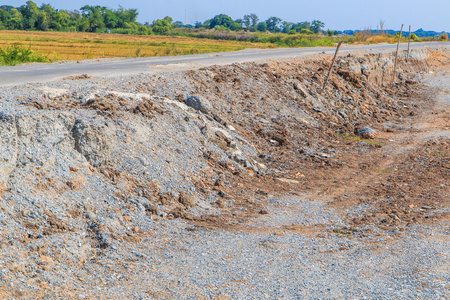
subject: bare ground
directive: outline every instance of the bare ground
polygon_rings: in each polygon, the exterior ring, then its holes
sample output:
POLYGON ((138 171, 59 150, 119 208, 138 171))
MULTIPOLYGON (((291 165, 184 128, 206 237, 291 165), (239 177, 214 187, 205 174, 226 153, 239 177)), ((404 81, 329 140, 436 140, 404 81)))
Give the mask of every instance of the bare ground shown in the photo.
MULTIPOLYGON (((202 201, 211 201, 212 209, 196 210, 195 201, 185 189, 180 194, 163 193, 158 183, 143 176, 140 162, 132 166, 140 172, 122 171, 114 163, 98 166, 85 162, 81 166, 70 166, 70 180, 64 181, 38 170, 32 180, 35 193, 55 197, 51 204, 31 203, 29 212, 10 201, 2 209, 10 214, 2 220, 6 239, 2 239, 1 253, 5 263, 0 276, 5 285, 0 290, 4 298, 260 299, 260 298, 449 298, 450 70, 448 52, 428 51, 428 60, 416 60, 409 64, 400 62, 403 76, 395 85, 389 79, 392 75, 378 64, 382 56, 342 56, 324 92, 320 90, 331 57, 218 66, 182 73, 188 82, 187 93, 206 96, 214 104, 215 113, 208 118, 229 128, 230 124, 241 137, 236 140, 241 149, 250 145, 256 149, 256 156, 240 167, 232 161, 221 158, 219 149, 227 151, 232 141, 220 132, 203 139, 216 146, 216 151, 206 149, 194 159, 204 165, 199 173, 183 175, 182 180, 192 182, 202 201), (104 202, 99 195, 98 208, 83 208, 81 196, 62 218, 57 216, 60 197, 71 191, 81 194, 86 189, 110 185, 104 192, 114 194, 104 202), (140 214, 140 206, 128 200, 142 195, 148 202, 140 214), (370 70, 355 72, 349 62, 372 65, 370 70), (362 136, 357 131, 367 125, 376 130, 373 136, 362 136), (16 223, 25 229, 20 235, 7 222, 16 223), (87 179, 101 183, 90 186, 87 179), (105 214, 111 223, 102 223, 105 214), (9 212, 7 205, 18 206, 9 212)), ((164 144, 164 129, 158 123, 193 122, 192 114, 184 116, 171 102, 186 102, 185 93, 165 88, 167 79, 161 76, 126 84, 123 92, 148 93, 172 99, 169 105, 157 98, 127 99, 117 93, 106 92, 82 103, 69 92, 61 96, 19 97, 21 105, 39 111, 67 110, 93 113, 94 119, 113 120, 116 124, 138 120, 163 132, 154 145, 133 144, 132 138, 124 136, 125 144, 148 149, 156 145, 165 151, 164 157, 187 157, 185 152, 172 150, 173 140, 164 144)), ((15 197, 27 205, 13 188, 0 187, 9 200, 15 197)), ((174 177, 176 161, 162 165, 174 177)), ((171 138, 185 141, 171 132, 171 138)))

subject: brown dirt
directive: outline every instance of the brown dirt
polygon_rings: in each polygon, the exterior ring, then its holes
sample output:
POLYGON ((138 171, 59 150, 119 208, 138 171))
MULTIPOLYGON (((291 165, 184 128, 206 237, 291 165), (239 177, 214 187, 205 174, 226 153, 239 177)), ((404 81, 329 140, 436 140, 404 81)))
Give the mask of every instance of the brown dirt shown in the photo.
MULTIPOLYGON (((303 71, 302 82, 312 82, 308 88, 311 93, 312 87, 321 85, 320 78, 326 66, 325 62, 309 61, 298 70, 296 65, 278 63, 260 65, 264 74, 272 78, 274 85, 270 87, 271 95, 256 96, 259 90, 247 91, 244 81, 253 74, 241 74, 246 72, 242 66, 224 67, 214 67, 204 71, 218 73, 211 82, 205 81, 198 88, 200 92, 204 89, 217 91, 217 95, 223 98, 221 92, 233 86, 237 95, 230 102, 231 107, 239 104, 237 99, 247 99, 239 103, 244 113, 248 108, 256 118, 244 119, 232 109, 221 111, 221 117, 232 122, 247 140, 251 141, 260 152, 260 162, 280 172, 260 176, 250 171, 241 174, 218 163, 213 157, 208 160, 216 173, 227 175, 231 183, 228 187, 208 182, 202 183, 202 189, 206 192, 219 189, 224 193, 224 204, 229 199, 240 199, 238 203, 218 220, 213 219, 197 220, 201 225, 242 230, 244 226, 236 225, 238 220, 247 220, 256 216, 264 209, 264 200, 268 195, 297 194, 308 194, 311 198, 329 202, 330 206, 341 211, 345 216, 345 210, 356 205, 368 204, 370 208, 365 214, 356 217, 350 214, 346 217, 349 225, 376 224, 379 228, 389 230, 401 230, 410 224, 449 219, 449 214, 438 212, 450 208, 450 199, 448 190, 450 163, 448 129, 450 125, 447 108, 438 107, 433 100, 437 92, 426 89, 406 79, 398 84, 370 85, 371 89, 361 87, 369 85, 362 82, 360 77, 346 69, 340 69, 331 77, 330 86, 324 94, 330 96, 337 90, 351 95, 351 104, 361 108, 362 113, 358 115, 348 115, 345 122, 336 118, 338 114, 327 111, 315 111, 313 103, 309 103, 307 97, 302 97, 303 90, 289 80, 303 71), (270 126, 262 126, 256 119, 260 117, 271 118, 261 110, 275 104, 280 98, 284 101, 292 101, 309 113, 316 116, 320 128, 290 119, 272 118, 270 126), (365 140, 354 134, 363 125, 369 125, 378 130, 376 139, 365 140), (440 137, 437 128, 448 131, 446 137, 440 137), (296 98, 288 97, 292 90, 298 90, 296 98), (382 126, 386 123, 396 124, 395 128, 382 126), (381 106, 385 108, 382 114, 376 108, 381 106), (249 199, 261 199, 256 202, 249 199)), ((428 67, 436 65, 436 60, 428 61, 428 67)), ((448 63, 448 58, 441 60, 448 63)))
MULTIPOLYGON (((431 52, 430 60, 413 62, 409 66, 401 62, 399 67, 409 71, 397 85, 385 81, 373 72, 369 75, 356 73, 345 66, 338 66, 333 70, 327 88, 321 92, 322 80, 329 65, 329 59, 306 60, 298 62, 273 62, 261 64, 251 63, 227 66, 215 66, 187 73, 195 92, 214 100, 219 118, 236 127, 237 132, 256 147, 259 153, 258 162, 264 164, 270 172, 264 175, 258 174, 251 170, 240 171, 222 162, 212 153, 203 153, 210 167, 209 174, 201 178, 189 178, 202 194, 217 193, 222 199, 216 203, 223 215, 195 217, 185 213, 185 207, 194 206, 188 195, 179 199, 169 195, 162 195, 155 184, 121 176, 115 169, 98 170, 107 178, 124 186, 124 191, 146 197, 154 204, 162 204, 174 208, 168 216, 186 218, 200 225, 232 229, 242 229, 241 222, 265 213, 265 201, 269 195, 308 194, 310 199, 319 199, 342 211, 356 205, 367 204, 372 207, 362 216, 347 215, 349 225, 376 224, 385 229, 399 229, 412 223, 448 219, 448 214, 435 213, 438 209, 449 208, 449 139, 437 139, 437 127, 448 131, 450 124, 448 108, 437 107, 433 101, 436 92, 419 86, 412 76, 417 72, 444 66, 449 63, 449 58, 440 52, 431 52), (370 126, 378 131, 375 139, 366 140, 354 134, 363 126, 370 126), (303 112, 304 118, 281 113, 290 109, 303 112), (217 181, 212 174, 221 175, 225 182, 217 181), (397 126, 384 128, 386 121, 397 126)), ((163 110, 146 98, 137 105, 112 94, 81 103, 66 95, 50 98, 43 98, 25 105, 33 105, 39 109, 58 109, 65 108, 92 109, 112 117, 119 117, 122 110, 150 117, 155 113, 165 114, 163 110)))

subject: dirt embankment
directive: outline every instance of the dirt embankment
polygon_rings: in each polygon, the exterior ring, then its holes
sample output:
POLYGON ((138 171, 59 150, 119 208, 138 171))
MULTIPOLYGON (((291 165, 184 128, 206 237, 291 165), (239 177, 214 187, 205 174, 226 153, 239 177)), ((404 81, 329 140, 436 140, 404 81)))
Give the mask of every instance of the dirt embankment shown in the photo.
MULTIPOLYGON (((326 88, 321 89, 331 58, 325 56, 260 64, 250 63, 209 68, 182 73, 134 78, 117 86, 100 82, 71 80, 52 87, 37 86, 32 97, 23 93, 5 98, 9 106, 0 112, 0 175, 2 247, 6 254, 5 266, 19 259, 11 268, 11 279, 26 278, 31 285, 40 286, 35 276, 56 266, 75 269, 123 243, 137 243, 151 236, 149 229, 157 222, 181 218, 198 225, 243 230, 247 221, 256 216, 268 214, 267 197, 306 194, 313 199, 324 200, 344 214, 348 235, 366 226, 376 225, 381 230, 401 230, 413 223, 448 218, 449 200, 448 194, 449 170, 448 110, 436 111, 431 100, 435 95, 420 88, 420 81, 438 68, 450 65, 450 54, 444 50, 421 49, 413 51, 410 62, 400 59, 394 83, 392 54, 362 54, 339 57, 326 88), (56 253, 51 247, 55 242, 69 250, 56 253), (444 135, 433 134, 437 123, 444 135), (353 207, 365 207, 364 212, 354 213, 353 207)), ((18 289, 16 295, 31 295, 18 289)))
POLYGON ((429 122, 435 122, 434 126, 448 127, 447 113, 439 114, 430 121, 428 115, 435 104, 431 101, 439 91, 422 90, 418 82, 440 67, 449 66, 449 53, 430 50, 413 52, 411 61, 400 60, 395 78, 396 82, 392 82, 393 63, 391 55, 349 55, 339 58, 326 88, 322 90, 323 81, 330 62, 329 58, 291 62, 274 62, 256 65, 250 64, 216 67, 189 73, 197 93, 206 94, 215 103, 220 115, 233 124, 241 134, 257 148, 259 162, 267 166, 265 176, 251 177, 244 185, 248 191, 251 186, 256 193, 313 193, 331 201, 338 207, 347 208, 353 205, 375 205, 366 215, 354 218, 349 214, 350 224, 373 223, 392 229, 389 225, 405 225, 429 218, 437 207, 448 209, 448 140, 431 135, 428 140, 422 138, 411 144, 420 130, 415 129, 429 122), (398 139, 400 145, 392 145, 392 139, 398 139), (370 134, 364 133, 368 126, 370 134))

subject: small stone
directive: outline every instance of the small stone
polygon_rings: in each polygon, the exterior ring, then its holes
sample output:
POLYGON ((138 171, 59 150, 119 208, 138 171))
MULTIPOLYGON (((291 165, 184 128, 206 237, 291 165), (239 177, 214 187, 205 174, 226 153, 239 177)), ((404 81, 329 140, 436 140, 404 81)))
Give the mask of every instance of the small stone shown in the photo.
POLYGON ((185 214, 184 210, 179 207, 178 207, 174 209, 168 214, 174 217, 172 218, 182 218, 186 215, 185 214))
POLYGON ((296 82, 293 85, 294 88, 302 97, 307 98, 310 96, 308 92, 304 89, 300 83, 296 82))
POLYGON ((429 210, 433 209, 433 207, 425 206, 420 207, 425 210, 429 210))
POLYGON ((211 103, 206 99, 200 96, 191 96, 186 100, 185 104, 193 108, 206 114, 208 114, 212 112, 213 108, 211 103))
POLYGON ((237 143, 234 141, 231 141, 227 142, 227 147, 234 149, 238 148, 237 147, 237 143))
POLYGON ((215 132, 216 137, 217 137, 222 140, 223 140, 228 143, 232 141, 231 140, 230 137, 226 135, 223 131, 218 131, 220 130, 216 131, 215 132))
POLYGON ((186 207, 194 207, 195 205, 195 201, 190 197, 186 194, 182 192, 183 193, 180 193, 178 201, 186 207))
POLYGON ((345 110, 339 110, 338 114, 343 118, 346 119, 348 119, 348 115, 343 111, 345 110))
POLYGON ((374 139, 376 136, 377 131, 369 127, 364 127, 359 130, 358 129, 358 134, 362 137, 368 139, 374 139))
POLYGON ((207 122, 204 127, 201 128, 201 131, 204 136, 208 138, 210 138, 212 134, 211 127, 207 122))

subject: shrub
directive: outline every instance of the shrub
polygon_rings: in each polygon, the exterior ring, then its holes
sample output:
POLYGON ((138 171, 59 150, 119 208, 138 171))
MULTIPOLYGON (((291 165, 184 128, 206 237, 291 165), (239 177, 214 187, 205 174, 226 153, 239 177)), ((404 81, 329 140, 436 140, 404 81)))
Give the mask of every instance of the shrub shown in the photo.
POLYGON ((439 38, 441 41, 448 41, 448 34, 446 33, 442 33, 439 38))
POLYGON ((22 63, 37 62, 50 62, 50 60, 47 56, 34 52, 30 47, 26 47, 15 44, 9 45, 4 48, 0 48, 0 64, 3 65, 14 66, 22 63))
POLYGON ((314 33, 310 30, 305 28, 303 28, 300 30, 300 34, 306 34, 310 35, 314 33))

